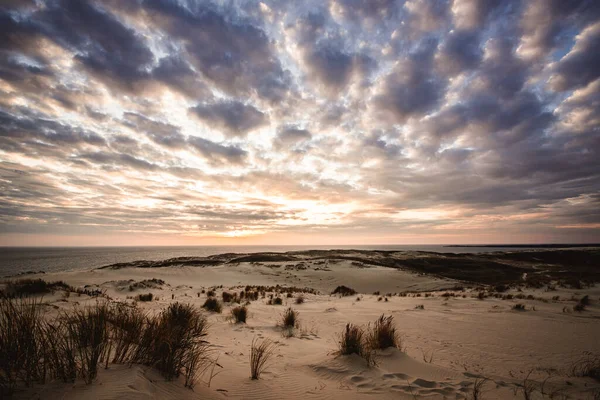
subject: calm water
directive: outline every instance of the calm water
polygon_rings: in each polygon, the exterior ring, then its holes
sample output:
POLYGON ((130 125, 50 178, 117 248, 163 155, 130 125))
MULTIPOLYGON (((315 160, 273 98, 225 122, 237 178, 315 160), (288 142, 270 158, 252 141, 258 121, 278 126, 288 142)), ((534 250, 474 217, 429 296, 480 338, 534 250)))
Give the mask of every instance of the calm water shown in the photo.
POLYGON ((352 249, 375 250, 403 250, 426 251, 454 253, 475 253, 511 250, 506 248, 486 247, 450 247, 426 245, 416 246, 396 245, 394 246, 205 246, 183 247, 90 247, 68 248, 0 248, 0 276, 14 275, 26 271, 41 271, 50 272, 83 269, 91 269, 114 263, 141 260, 159 260, 183 256, 205 256, 222 253, 279 252, 318 249, 352 249))

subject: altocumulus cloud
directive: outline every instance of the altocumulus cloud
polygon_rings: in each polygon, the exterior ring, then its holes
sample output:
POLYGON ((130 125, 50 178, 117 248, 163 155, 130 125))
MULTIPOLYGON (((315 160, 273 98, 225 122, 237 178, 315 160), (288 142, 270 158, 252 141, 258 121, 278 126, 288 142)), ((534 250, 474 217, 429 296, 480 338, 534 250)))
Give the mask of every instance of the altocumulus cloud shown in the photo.
POLYGON ((25 0, 0 3, 0 244, 123 244, 123 239, 152 244, 215 243, 242 236, 250 243, 295 243, 309 236, 314 243, 568 242, 600 240, 600 57, 600 1, 493 0, 403 1, 338 0, 295 2, 242 0, 238 2, 177 0, 25 0))

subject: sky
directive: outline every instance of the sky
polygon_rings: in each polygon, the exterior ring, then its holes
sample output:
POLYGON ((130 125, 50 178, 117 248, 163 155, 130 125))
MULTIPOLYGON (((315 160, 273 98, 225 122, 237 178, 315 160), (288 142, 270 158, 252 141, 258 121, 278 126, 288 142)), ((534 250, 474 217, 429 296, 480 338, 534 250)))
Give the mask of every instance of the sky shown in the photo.
POLYGON ((0 246, 174 245, 257 244, 262 245, 556 243, 600 243, 600 0, 450 0, 193 1, 189 0, 0 0, 0 246))

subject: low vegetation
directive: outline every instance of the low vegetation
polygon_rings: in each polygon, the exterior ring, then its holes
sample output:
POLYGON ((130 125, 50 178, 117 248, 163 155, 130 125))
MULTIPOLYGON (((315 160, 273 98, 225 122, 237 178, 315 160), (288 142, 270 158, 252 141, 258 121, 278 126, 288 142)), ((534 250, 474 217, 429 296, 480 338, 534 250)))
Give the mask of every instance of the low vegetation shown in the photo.
POLYGON ((282 298, 278 297, 274 297, 274 298, 269 299, 267 303, 269 305, 282 305, 283 303, 283 302, 282 298))
POLYGON ((248 314, 248 311, 246 306, 239 306, 232 308, 230 312, 231 314, 231 320, 235 322, 236 323, 246 323, 247 318, 248 314))
POLYGON ((369 346, 373 349, 385 349, 391 347, 401 349, 401 340, 394 323, 393 316, 386 316, 382 314, 373 324, 368 326, 368 333, 366 338, 368 346, 369 346))
POLYGON ((138 301, 144 302, 148 302, 152 301, 154 297, 152 293, 149 293, 145 294, 140 294, 135 297, 135 300, 138 301))
POLYGON ((78 375, 89 385, 96 377, 100 366, 107 366, 109 362, 147 365, 156 368, 168 381, 183 375, 186 387, 193 387, 197 377, 211 364, 209 346, 204 339, 207 332, 206 318, 193 306, 174 303, 155 317, 149 317, 130 304, 99 301, 95 305, 70 309, 51 319, 43 319, 41 303, 34 299, 16 299, 4 297, 0 299, 0 398, 10 396, 19 385, 43 384, 51 380, 74 382, 78 375))
POLYGON ((284 312, 281 317, 280 322, 280 326, 284 328, 294 328, 298 327, 299 323, 299 313, 291 308, 292 307, 288 307, 284 312))
POLYGON ((589 352, 585 352, 581 357, 572 364, 570 371, 572 376, 581 377, 589 377, 594 379, 600 382, 600 354, 589 352))
POLYGON ((301 294, 296 297, 295 302, 297 304, 303 304, 305 301, 305 297, 301 294))
POLYGON ((202 307, 203 308, 208 311, 212 312, 221 313, 222 311, 222 306, 221 302, 217 299, 213 297, 208 297, 210 298, 207 298, 202 307))
POLYGON ((331 294, 335 295, 339 295, 344 297, 347 296, 352 296, 358 293, 353 289, 343 285, 336 287, 331 294))
POLYGON ((376 360, 374 352, 366 343, 364 330, 359 326, 349 323, 345 326, 345 330, 341 334, 338 341, 338 355, 350 355, 355 354, 363 358, 367 363, 370 366, 376 365, 376 360))
POLYGON ((270 359, 273 355, 275 351, 277 345, 269 339, 264 339, 260 344, 256 338, 254 338, 251 345, 250 359, 251 379, 255 380, 259 379, 261 374, 265 369, 270 359))
POLYGON ((363 358, 369 366, 376 365, 376 351, 392 347, 402 350, 402 345, 401 338, 395 326, 393 316, 388 316, 382 315, 372 324, 368 324, 366 328, 361 327, 350 323, 347 324, 344 331, 339 335, 337 355, 347 355, 356 354, 363 358))

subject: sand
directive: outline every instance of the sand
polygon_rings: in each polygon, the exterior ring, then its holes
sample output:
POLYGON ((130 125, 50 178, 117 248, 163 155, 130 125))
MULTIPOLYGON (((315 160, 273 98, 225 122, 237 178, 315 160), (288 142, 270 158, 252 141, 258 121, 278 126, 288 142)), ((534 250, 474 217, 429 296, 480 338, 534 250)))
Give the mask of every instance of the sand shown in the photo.
MULTIPOLYGON (((128 297, 151 291, 159 300, 138 303, 139 307, 155 313, 175 300, 200 306, 206 301, 206 294, 197 295, 203 289, 223 285, 216 293, 247 285, 282 285, 314 288, 320 294, 305 294, 305 304, 294 304, 294 298, 284 298, 284 306, 267 305, 264 298, 249 304, 250 315, 246 324, 234 324, 228 320, 230 305, 226 305, 222 314, 207 314, 210 324, 208 339, 220 364, 208 386, 209 375, 205 375, 193 390, 185 389, 181 381, 167 382, 150 367, 114 365, 102 370, 93 385, 52 383, 19 392, 17 398, 107 399, 168 398, 219 399, 223 398, 258 399, 343 399, 366 398, 399 399, 457 399, 470 398, 474 382, 482 377, 488 378, 481 399, 500 399, 524 398, 520 390, 527 376, 537 384, 533 398, 547 398, 551 392, 579 399, 593 398, 600 390, 600 384, 590 378, 571 377, 568 373, 569 365, 587 351, 600 353, 600 290, 597 286, 581 290, 564 289, 548 292, 543 289, 523 289, 522 294, 535 296, 536 300, 476 299, 478 290, 472 287, 451 291, 456 296, 443 298, 445 290, 465 283, 378 266, 368 266, 347 260, 318 262, 308 260, 299 269, 296 262, 247 262, 198 267, 127 268, 45 274, 39 276, 47 281, 62 280, 77 287, 101 288, 111 299, 132 302, 128 297), (335 354, 338 336, 348 322, 366 326, 382 314, 392 315, 402 336, 403 349, 385 349, 378 354, 378 365, 370 368, 359 356, 339 356, 335 354), (250 380, 249 354, 253 338, 270 338, 278 343, 277 351, 260 380, 250 380), (276 324, 287 305, 299 311, 300 325, 294 337, 286 338, 276 324), (571 308, 584 293, 593 300, 585 312, 562 312, 565 307, 571 308), (165 280, 165 285, 130 291, 130 285, 151 278, 165 280), (340 297, 328 294, 338 285, 346 285, 358 291, 358 296, 340 297), (392 296, 386 301, 378 299, 388 292, 397 293, 420 290, 421 295, 392 296), (512 305, 524 302, 528 311, 514 311, 512 305), (552 301, 554 295, 564 300, 552 301)), ((49 316, 78 304, 91 304, 96 300, 84 295, 65 298, 60 291, 43 298, 49 316)), ((509 293, 518 294, 514 288, 509 293)))

